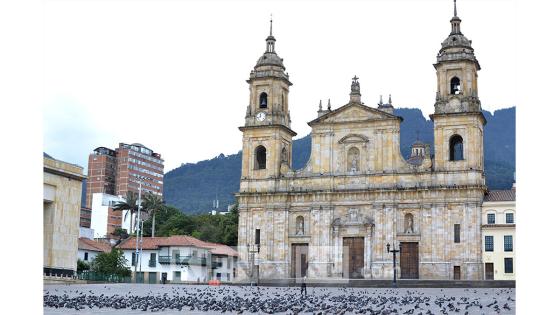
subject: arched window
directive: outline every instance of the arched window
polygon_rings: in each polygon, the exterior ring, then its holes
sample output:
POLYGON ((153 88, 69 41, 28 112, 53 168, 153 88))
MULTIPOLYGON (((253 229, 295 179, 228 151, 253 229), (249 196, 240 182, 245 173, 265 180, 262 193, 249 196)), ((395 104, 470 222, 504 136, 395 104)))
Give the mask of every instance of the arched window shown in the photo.
POLYGON ((259 108, 267 108, 268 100, 268 98, 267 93, 263 92, 260 94, 259 101, 259 108))
POLYGON ((263 146, 258 146, 255 150, 255 169, 259 170, 262 169, 266 169, 266 148, 263 146))
POLYGON ((296 235, 302 235, 306 234, 304 233, 305 229, 304 224, 304 220, 303 216, 298 216, 296 219, 296 235))
POLYGON ((460 80, 458 77, 454 77, 451 79, 450 86, 450 93, 454 95, 455 94, 459 94, 460 92, 461 87, 460 86, 460 80))
POLYGON ((353 147, 348 150, 347 160, 348 166, 348 171, 352 172, 356 172, 359 171, 359 167, 360 155, 359 149, 355 147, 353 147))
POLYGON ((458 135, 455 135, 451 137, 449 144, 450 155, 449 160, 452 161, 464 160, 463 153, 463 141, 462 137, 458 135))
POLYGON ((413 216, 411 213, 407 213, 405 216, 405 226, 404 230, 405 234, 410 234, 414 233, 414 225, 413 216))

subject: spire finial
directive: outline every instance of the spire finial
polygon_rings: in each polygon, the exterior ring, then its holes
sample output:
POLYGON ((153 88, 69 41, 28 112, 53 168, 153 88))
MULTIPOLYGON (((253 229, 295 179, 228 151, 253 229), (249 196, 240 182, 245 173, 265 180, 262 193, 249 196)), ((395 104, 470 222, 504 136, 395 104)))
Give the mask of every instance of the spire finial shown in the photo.
POLYGON ((380 95, 380 100, 378 105, 381 105, 379 106, 383 105, 383 102, 382 95, 380 95))
POLYGON ((322 100, 320 100, 319 107, 319 111, 322 111, 322 100))
POLYGON ((454 15, 456 18, 457 14, 456 0, 454 0, 454 15))
POLYGON ((328 110, 331 111, 331 106, 330 97, 328 100, 328 110))
POLYGON ((272 25, 273 19, 272 18, 272 14, 271 12, 270 19, 270 36, 272 36, 272 25))
POLYGON ((392 104, 391 93, 390 95, 389 93, 389 101, 388 101, 391 106, 392 104))

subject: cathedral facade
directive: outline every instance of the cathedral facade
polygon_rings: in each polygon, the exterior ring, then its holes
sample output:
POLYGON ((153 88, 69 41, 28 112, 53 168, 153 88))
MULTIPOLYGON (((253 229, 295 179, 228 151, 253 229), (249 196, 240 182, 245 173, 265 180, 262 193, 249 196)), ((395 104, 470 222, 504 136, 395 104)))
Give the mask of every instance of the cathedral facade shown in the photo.
POLYGON ((390 279, 393 275, 393 255, 387 251, 397 249, 397 272, 400 279, 454 279, 479 280, 483 278, 481 228, 481 206, 486 188, 483 161, 483 128, 486 123, 477 94, 477 73, 480 68, 470 41, 460 31, 460 20, 455 10, 451 23, 451 32, 442 44, 435 63, 437 91, 434 113, 430 117, 434 124, 434 147, 418 142, 413 145, 411 158, 405 161, 400 150, 400 125, 403 119, 394 114, 391 102, 371 107, 361 102, 359 78, 353 77, 348 103, 335 109, 329 104, 319 108, 318 116, 308 123, 312 130, 311 156, 304 168, 298 170, 292 169, 292 138, 297 134, 290 128, 289 97, 290 80, 281 59, 275 52, 276 41, 271 32, 266 41, 266 51, 258 60, 247 81, 250 87, 250 100, 245 117, 245 125, 239 128, 243 133, 242 168, 239 192, 236 196, 239 206, 238 250, 240 255, 238 280, 299 278, 305 276, 311 279, 345 279, 349 278, 390 279))

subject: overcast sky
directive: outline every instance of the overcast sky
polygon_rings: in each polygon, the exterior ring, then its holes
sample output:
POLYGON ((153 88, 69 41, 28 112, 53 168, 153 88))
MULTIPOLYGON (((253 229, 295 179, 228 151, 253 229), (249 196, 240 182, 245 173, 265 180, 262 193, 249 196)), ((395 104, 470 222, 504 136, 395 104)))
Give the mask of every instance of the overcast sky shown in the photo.
MULTIPOLYGON (((285 1, 281 2, 263 1, 177 1, 146 0, 138 1, 44 1, 45 88, 43 109, 44 125, 44 151, 56 158, 87 167, 87 155, 98 146, 117 147, 119 142, 131 143, 139 142, 163 155, 166 172, 181 165, 211 158, 221 153, 234 154, 241 148, 241 132, 236 128, 242 125, 249 96, 247 80, 251 70, 264 51, 271 12, 277 52, 282 59, 293 84, 289 94, 292 128, 301 138, 311 131, 307 123, 315 118, 320 99, 325 104, 329 97, 335 109, 349 101, 351 78, 356 74, 360 79, 362 102, 375 107, 380 95, 392 94, 394 107, 419 107, 426 117, 433 112, 436 87, 436 74, 433 66, 442 41, 449 35, 453 6, 452 0, 422 1, 285 1)), ((482 69, 479 73, 479 95, 483 108, 490 111, 516 105, 516 7, 514 1, 458 0, 458 9, 463 34, 471 40, 482 69)))

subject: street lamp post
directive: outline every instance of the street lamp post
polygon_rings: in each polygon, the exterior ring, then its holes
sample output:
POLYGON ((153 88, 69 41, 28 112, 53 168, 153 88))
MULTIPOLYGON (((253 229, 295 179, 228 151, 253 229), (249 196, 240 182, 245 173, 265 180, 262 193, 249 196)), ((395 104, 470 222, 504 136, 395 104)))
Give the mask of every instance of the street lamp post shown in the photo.
POLYGON ((402 246, 399 242, 399 250, 395 249, 394 243, 393 246, 393 250, 390 250, 390 245, 388 242, 386 246, 387 248, 387 252, 389 253, 393 253, 393 287, 397 287, 397 280, 396 261, 396 253, 400 252, 402 248, 402 246))

